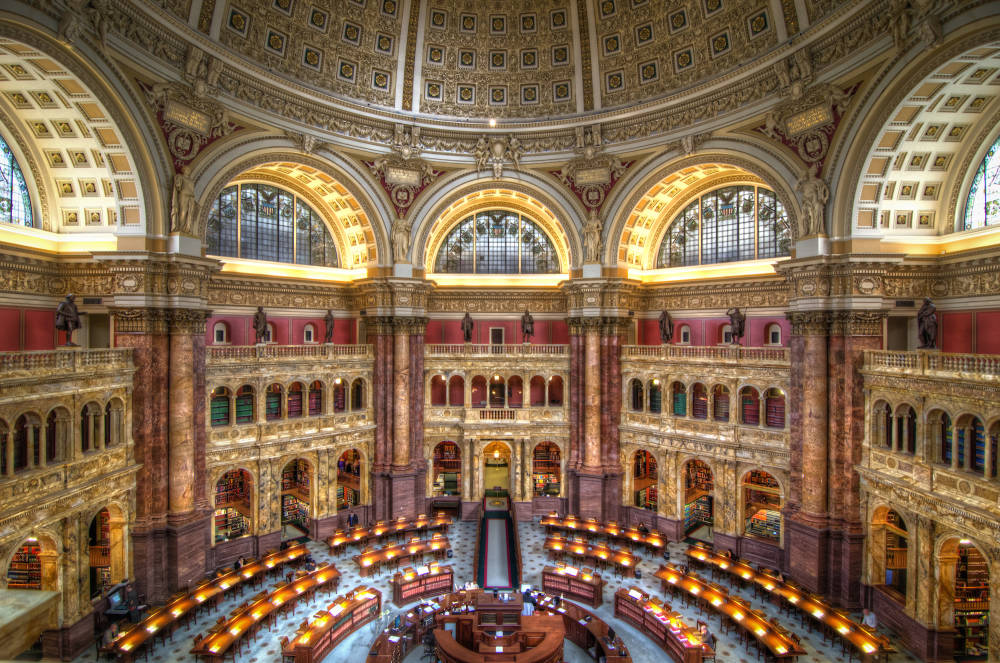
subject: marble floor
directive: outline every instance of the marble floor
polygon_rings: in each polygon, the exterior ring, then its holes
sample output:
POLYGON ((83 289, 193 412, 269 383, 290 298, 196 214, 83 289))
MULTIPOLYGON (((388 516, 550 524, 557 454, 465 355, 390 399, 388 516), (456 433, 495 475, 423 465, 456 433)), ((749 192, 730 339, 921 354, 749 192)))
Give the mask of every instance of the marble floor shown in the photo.
MULTIPOLYGON (((282 636, 291 636, 299 624, 327 605, 334 595, 324 594, 299 604, 294 612, 280 616, 271 631, 263 630, 238 659, 242 663, 281 663, 279 642, 282 636)), ((172 642, 160 643, 149 653, 148 660, 167 663, 189 663, 195 660, 189 652, 195 635, 203 632, 221 616, 236 608, 245 599, 235 595, 226 599, 219 608, 202 612, 186 627, 174 634, 172 642)), ((611 624, 622 638, 636 663, 657 663, 666 660, 664 653, 639 631, 613 617, 613 594, 622 581, 608 577, 603 606, 593 611, 602 619, 611 624)), ((339 595, 361 585, 375 587, 382 592, 386 621, 398 612, 390 602, 389 574, 378 578, 360 578, 351 557, 355 549, 334 558, 328 553, 326 545, 320 542, 308 542, 309 550, 318 562, 332 560, 342 574, 339 595)), ((448 562, 454 568, 456 585, 472 580, 477 521, 456 522, 448 533, 454 555, 448 562)), ((543 548, 544 530, 536 520, 518 525, 524 565, 521 581, 540 586, 542 568, 547 562, 543 548)), ((808 655, 798 659, 807 663, 846 660, 839 648, 823 644, 821 635, 798 626, 769 604, 761 604, 747 591, 746 597, 801 636, 808 655)), ((366 658, 369 646, 377 635, 380 625, 376 623, 361 628, 338 646, 326 659, 329 663, 361 663, 366 658)), ((745 663, 756 660, 754 655, 746 653, 734 634, 722 634, 717 617, 708 622, 718 638, 717 652, 719 661, 745 663)), ((626 580, 626 586, 635 585, 659 597, 659 582, 652 575, 662 560, 646 553, 639 566, 643 578, 626 580)), ((589 663, 593 660, 581 649, 566 643, 565 659, 569 663, 589 663)), ((676 602, 674 606, 694 626, 698 618, 695 611, 676 602)), ((76 659, 75 663, 96 663, 96 649, 92 648, 76 659)), ((686 546, 679 543, 670 545, 674 559, 681 559, 686 546)), ((891 656, 890 663, 917 660, 904 652, 891 656)), ((407 663, 418 663, 423 649, 418 647, 406 659, 407 663)))

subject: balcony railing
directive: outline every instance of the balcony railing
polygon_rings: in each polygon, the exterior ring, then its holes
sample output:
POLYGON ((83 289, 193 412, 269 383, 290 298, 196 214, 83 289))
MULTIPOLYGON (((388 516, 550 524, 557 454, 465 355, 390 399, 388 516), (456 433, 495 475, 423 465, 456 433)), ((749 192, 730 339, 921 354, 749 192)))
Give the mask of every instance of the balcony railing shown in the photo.
POLYGON ((568 356, 568 345, 560 344, 429 344, 425 345, 425 356, 450 356, 455 355, 492 357, 503 356, 568 356))
POLYGON ((90 372, 101 369, 126 369, 132 367, 132 348, 99 349, 66 348, 55 350, 0 353, 0 378, 18 377, 44 373, 63 373, 90 372))
POLYGON ((865 370, 886 371, 918 375, 954 377, 960 378, 986 380, 1000 380, 1000 355, 952 354, 924 351, 905 351, 869 350, 865 353, 865 370))
POLYGON ((279 345, 261 344, 246 346, 210 346, 206 347, 208 363, 217 363, 309 359, 319 360, 341 358, 373 358, 373 346, 369 344, 336 345, 331 344, 293 345, 279 345))
POLYGON ((622 358, 627 359, 643 359, 707 360, 717 362, 736 362, 789 363, 789 348, 783 347, 745 347, 733 345, 719 346, 689 346, 665 344, 663 345, 630 345, 622 346, 622 358))

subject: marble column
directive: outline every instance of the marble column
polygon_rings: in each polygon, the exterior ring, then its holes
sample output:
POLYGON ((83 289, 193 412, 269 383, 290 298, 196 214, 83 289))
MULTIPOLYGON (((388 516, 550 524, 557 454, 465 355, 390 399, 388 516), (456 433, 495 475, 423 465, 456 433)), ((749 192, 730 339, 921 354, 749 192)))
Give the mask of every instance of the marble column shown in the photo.
POLYGON ((825 311, 789 313, 793 331, 790 341, 791 374, 789 399, 790 441, 790 491, 786 510, 785 565, 790 575, 809 590, 821 592, 826 588, 828 559, 827 501, 828 455, 828 343, 829 315, 825 311))
POLYGON ((597 471, 601 464, 601 420, 600 345, 600 333, 596 325, 591 325, 586 329, 584 341, 585 346, 584 367, 584 392, 583 397, 585 412, 584 411, 583 470, 592 472, 597 471))
POLYGON ((397 328, 394 337, 394 380, 393 397, 395 402, 402 406, 395 409, 393 420, 393 441, 392 464, 394 470, 402 470, 407 468, 410 462, 409 417, 408 404, 410 400, 410 362, 409 335, 407 330, 397 328))
POLYGON ((167 334, 168 311, 161 309, 147 308, 112 309, 116 347, 132 348, 135 368, 132 396, 132 432, 135 462, 139 465, 136 475, 136 511, 131 533, 135 578, 138 591, 152 604, 161 603, 170 593, 167 581, 166 531, 168 503, 168 384, 169 338, 167 334))
POLYGON ((168 418, 168 509, 167 528, 168 588, 173 591, 192 585, 204 575, 210 532, 210 512, 206 496, 205 443, 205 321, 208 312, 203 310, 175 309, 170 312, 169 339, 170 346, 168 388, 169 409, 168 418))
POLYGON ((374 419, 375 451, 372 466, 373 489, 372 494, 374 520, 387 520, 391 513, 391 481, 389 475, 393 452, 392 433, 394 404, 393 399, 392 379, 394 349, 392 331, 392 319, 387 317, 375 317, 365 320, 369 339, 372 343, 374 351, 372 397, 372 408, 374 419))
POLYGON ((630 323, 627 318, 609 318, 603 326, 601 344, 602 361, 601 398, 601 427, 603 478, 602 492, 603 500, 601 520, 622 520, 622 471, 620 459, 620 438, 619 434, 622 404, 621 393, 622 376, 621 371, 620 348, 630 323))

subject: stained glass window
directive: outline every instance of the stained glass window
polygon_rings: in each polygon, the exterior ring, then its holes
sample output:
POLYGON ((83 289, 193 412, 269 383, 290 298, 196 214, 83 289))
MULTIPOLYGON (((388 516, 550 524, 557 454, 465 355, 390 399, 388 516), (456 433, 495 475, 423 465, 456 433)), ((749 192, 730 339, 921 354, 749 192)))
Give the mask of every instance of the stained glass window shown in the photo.
POLYGON ((441 273, 511 274, 522 273, 559 273, 559 264, 555 250, 550 239, 532 220, 517 213, 501 210, 491 210, 478 213, 463 220, 452 229, 445 238, 438 253, 435 271, 441 273))
POLYGON ((213 203, 208 219, 207 252, 213 255, 320 266, 338 267, 337 251, 329 230, 319 215, 307 204, 292 193, 271 185, 249 183, 230 186, 224 189, 213 203))
POLYGON ((32 227, 33 223, 32 213, 27 186, 21 170, 11 150, 6 142, 0 137, 0 222, 22 225, 32 227))
POLYGON ((745 185, 725 187, 705 194, 688 205, 669 225, 658 252, 657 267, 672 267, 771 258, 790 255, 790 229, 787 214, 772 190, 765 188, 745 185))
POLYGON ((1000 223, 1000 137, 987 152, 972 182, 966 205, 964 224, 966 230, 1000 223))

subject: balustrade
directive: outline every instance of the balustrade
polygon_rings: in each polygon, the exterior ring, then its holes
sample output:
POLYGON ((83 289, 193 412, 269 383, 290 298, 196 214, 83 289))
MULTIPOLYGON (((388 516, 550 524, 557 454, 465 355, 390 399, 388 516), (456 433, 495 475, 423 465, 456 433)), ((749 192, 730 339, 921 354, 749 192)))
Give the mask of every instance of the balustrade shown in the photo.
POLYGON ((319 360, 341 358, 374 358, 373 346, 369 344, 353 344, 345 345, 323 344, 301 345, 280 345, 263 344, 244 346, 207 346, 207 364, 254 361, 312 359, 319 360))
POLYGON ((18 377, 43 373, 74 373, 83 371, 92 372, 96 369, 132 369, 132 348, 98 349, 76 349, 64 348, 55 350, 0 353, 0 378, 18 377))
POLYGON ((508 356, 568 356, 568 345, 558 344, 425 344, 425 357, 441 357, 459 355, 472 357, 477 356, 489 357, 508 356))
POLYGON ((622 349, 622 359, 630 359, 693 360, 719 362, 785 364, 789 363, 789 349, 785 347, 744 347, 735 345, 719 346, 653 345, 624 345, 622 349))
POLYGON ((866 350, 865 355, 865 370, 876 371, 904 372, 918 375, 937 376, 945 376, 984 380, 1000 380, 1000 355, 959 354, 919 351, 866 350))

